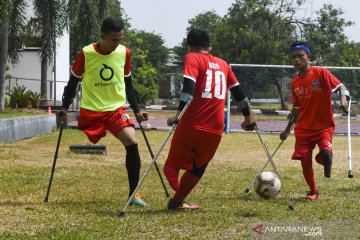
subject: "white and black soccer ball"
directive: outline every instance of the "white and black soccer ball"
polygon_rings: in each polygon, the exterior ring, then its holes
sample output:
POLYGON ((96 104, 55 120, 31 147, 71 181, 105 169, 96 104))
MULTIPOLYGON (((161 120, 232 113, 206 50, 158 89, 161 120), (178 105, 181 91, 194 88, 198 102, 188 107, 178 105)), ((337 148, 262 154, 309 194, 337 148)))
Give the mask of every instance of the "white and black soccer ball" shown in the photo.
POLYGON ((262 172, 258 175, 257 175, 254 181, 254 189, 257 194, 261 197, 265 199, 269 199, 274 198, 279 194, 281 187, 281 182, 279 178, 275 173, 271 172, 262 172))
POLYGON ((152 127, 149 123, 148 123, 144 125, 144 129, 147 131, 150 131, 152 127))

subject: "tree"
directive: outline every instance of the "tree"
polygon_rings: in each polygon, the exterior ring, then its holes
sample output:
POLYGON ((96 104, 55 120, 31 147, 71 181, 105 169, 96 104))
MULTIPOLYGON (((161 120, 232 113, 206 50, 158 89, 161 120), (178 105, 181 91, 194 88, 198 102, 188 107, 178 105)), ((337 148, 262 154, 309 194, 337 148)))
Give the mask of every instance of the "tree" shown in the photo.
MULTIPOLYGON (((222 18, 216 20, 210 27, 205 24, 199 26, 209 31, 214 54, 231 63, 268 64, 276 64, 280 65, 289 64, 288 48, 293 41, 301 40, 309 43, 317 63, 325 63, 338 66, 346 60, 357 61, 356 57, 345 57, 341 55, 350 53, 349 49, 354 49, 358 46, 350 45, 343 29, 352 24, 341 17, 343 13, 341 9, 337 9, 330 5, 326 5, 319 11, 316 19, 305 19, 297 18, 295 14, 304 2, 304 0, 236 0, 229 9, 227 14, 222 18)), ((275 87, 281 100, 281 109, 287 109, 283 88, 285 77, 289 78, 292 74, 283 70, 255 69, 251 74, 238 73, 238 77, 244 89, 248 90, 247 95, 251 97, 254 92, 263 91, 271 87, 275 87)), ((205 16, 199 15, 192 19, 192 23, 199 23, 205 16)), ((180 46, 176 52, 181 57, 184 53, 184 47, 180 46)))
POLYGON ((40 47, 41 69, 41 87, 40 94, 43 99, 47 99, 47 69, 49 64, 53 61, 57 43, 56 44, 56 40, 60 37, 67 28, 68 19, 67 17, 66 0, 33 0, 35 17, 40 27, 40 47))
POLYGON ((165 69, 166 65, 166 61, 168 58, 169 54, 169 50, 168 48, 164 46, 165 41, 163 40, 161 36, 154 33, 151 33, 143 31, 135 31, 137 38, 141 39, 141 41, 135 42, 130 42, 128 46, 132 49, 136 47, 136 48, 140 48, 145 50, 147 57, 147 61, 151 63, 151 65, 157 69, 159 71, 161 71, 165 69))
MULTIPOLYGON (((270 0, 237 0, 229 9, 227 14, 221 19, 217 19, 213 25, 209 28, 212 42, 213 53, 229 62, 234 63, 271 64, 283 64, 288 62, 287 49, 296 30, 295 24, 302 24, 294 18, 294 13, 299 5, 304 1, 298 1, 270 0)), ((247 89, 254 91, 258 89, 263 89, 271 85, 276 86, 280 96, 282 108, 286 109, 286 106, 281 85, 282 78, 275 75, 267 75, 264 77, 265 72, 259 71, 242 81, 242 85, 247 89)))
MULTIPOLYGON (((197 15, 193 18, 188 21, 189 25, 186 30, 186 35, 191 29, 195 28, 199 28, 209 32, 209 33, 211 40, 209 41, 213 42, 214 36, 214 35, 221 20, 221 17, 214 11, 207 11, 197 15)), ((185 36, 182 41, 180 45, 173 48, 173 50, 176 55, 176 60, 179 64, 182 60, 186 54, 187 52, 186 36, 185 36)))
MULTIPOLYGON (((137 91, 140 102, 144 103, 148 100, 156 98, 158 93, 157 92, 158 89, 157 84, 159 75, 157 68, 154 67, 149 60, 148 56, 148 49, 142 47, 143 39, 140 38, 135 30, 129 29, 126 33, 123 44, 128 47, 131 51, 132 61, 132 79, 134 83, 134 87, 137 91)), ((149 44, 150 48, 152 45, 150 42, 145 45, 149 44)), ((163 62, 166 62, 166 59, 162 59, 163 62)), ((161 61, 161 59, 158 60, 161 61)))
POLYGON ((315 20, 308 19, 312 24, 304 25, 304 38, 311 48, 312 52, 312 57, 316 64, 323 64, 336 66, 340 64, 341 50, 343 46, 347 45, 349 41, 347 37, 344 32, 345 28, 354 24, 350 21, 347 21, 340 16, 344 13, 341 8, 337 9, 330 5, 324 4, 320 11, 316 12, 318 14, 315 20))
POLYGON ((5 108, 5 77, 6 65, 8 61, 8 56, 13 64, 18 61, 19 53, 16 49, 19 45, 20 30, 24 24, 25 9, 26 5, 25 1, 21 0, 3 0, 2 5, 0 9, 0 112, 3 112, 5 108))

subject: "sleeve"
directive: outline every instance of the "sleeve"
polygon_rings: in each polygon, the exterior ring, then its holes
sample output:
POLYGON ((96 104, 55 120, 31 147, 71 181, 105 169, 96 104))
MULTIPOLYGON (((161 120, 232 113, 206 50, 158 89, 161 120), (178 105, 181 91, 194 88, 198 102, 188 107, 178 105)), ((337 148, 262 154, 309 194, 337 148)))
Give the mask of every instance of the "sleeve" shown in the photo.
POLYGON ((196 82, 197 77, 198 79, 199 71, 198 63, 196 60, 193 56, 189 54, 185 56, 183 65, 184 69, 184 78, 187 78, 196 82))
POLYGON ((124 78, 125 84, 125 89, 127 98, 131 108, 132 108, 134 113, 136 113, 140 112, 139 107, 138 108, 136 97, 134 88, 132 82, 131 76, 129 76, 124 78))
POLYGON ((127 77, 131 76, 131 54, 129 49, 127 47, 126 50, 126 60, 124 68, 124 76, 127 77))
POLYGON ((72 75, 73 75, 78 78, 81 78, 83 76, 85 69, 85 56, 83 50, 81 50, 78 54, 72 66, 71 71, 72 75))
POLYGON ((192 96, 193 96, 195 88, 195 83, 193 80, 186 78, 184 78, 183 85, 182 94, 181 92, 180 100, 178 108, 179 111, 182 111, 188 101, 189 97, 192 96))
POLYGON ((74 99, 78 89, 78 83, 80 82, 80 78, 78 78, 72 74, 71 75, 67 85, 64 89, 64 92, 62 98, 62 108, 67 109, 69 108, 74 99))
POLYGON ((320 68, 321 70, 321 74, 320 74, 322 78, 321 78, 325 83, 326 85, 329 89, 331 93, 336 92, 341 85, 342 85, 341 81, 336 78, 328 69, 324 68, 320 68))
POLYGON ((228 89, 231 90, 231 88, 232 88, 239 85, 239 83, 235 75, 229 65, 228 77, 227 75, 227 81, 228 89))

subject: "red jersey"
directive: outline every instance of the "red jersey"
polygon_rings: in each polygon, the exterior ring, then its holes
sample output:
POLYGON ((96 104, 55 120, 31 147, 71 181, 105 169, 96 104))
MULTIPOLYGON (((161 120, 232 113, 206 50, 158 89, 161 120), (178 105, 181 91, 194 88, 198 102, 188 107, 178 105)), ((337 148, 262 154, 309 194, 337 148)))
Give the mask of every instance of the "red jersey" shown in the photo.
MULTIPOLYGON (((81 49, 76 58, 72 66, 71 72, 75 77, 80 78, 83 76, 85 69, 85 58, 83 50, 81 49)), ((127 47, 126 50, 126 62, 124 68, 124 76, 127 77, 131 75, 130 56, 130 51, 127 47)), ((93 45, 96 52, 103 55, 107 55, 106 53, 102 52, 99 46, 99 43, 94 43, 93 45)))
POLYGON ((321 67, 310 67, 305 76, 302 77, 298 75, 294 77, 291 84, 293 97, 294 98, 293 105, 295 107, 299 107, 300 113, 295 129, 295 135, 304 137, 311 136, 318 134, 324 130, 329 130, 333 132, 335 128, 331 102, 331 93, 335 92, 342 83, 326 69, 321 67))
POLYGON ((198 53, 190 52, 185 56, 184 63, 184 77, 193 80, 195 83, 195 88, 192 102, 184 114, 180 122, 185 127, 204 131, 218 134, 222 134, 224 122, 224 107, 226 100, 227 90, 239 84, 233 72, 228 64, 223 60, 208 53, 198 53))

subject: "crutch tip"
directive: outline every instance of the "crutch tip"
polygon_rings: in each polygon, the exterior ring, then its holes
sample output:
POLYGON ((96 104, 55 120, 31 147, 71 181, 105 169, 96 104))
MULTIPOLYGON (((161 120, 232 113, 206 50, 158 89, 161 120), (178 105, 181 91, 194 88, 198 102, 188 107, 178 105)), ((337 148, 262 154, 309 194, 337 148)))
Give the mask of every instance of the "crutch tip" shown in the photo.
POLYGON ((353 175, 351 170, 349 170, 348 174, 348 178, 353 178, 353 175))
POLYGON ((294 207, 291 205, 289 205, 289 209, 290 211, 294 211, 294 207))
POLYGON ((124 217, 125 213, 126 212, 122 211, 120 212, 119 212, 118 216, 120 217, 124 217))
POLYGON ((246 193, 250 192, 249 191, 248 187, 247 190, 246 188, 244 192, 246 193))

